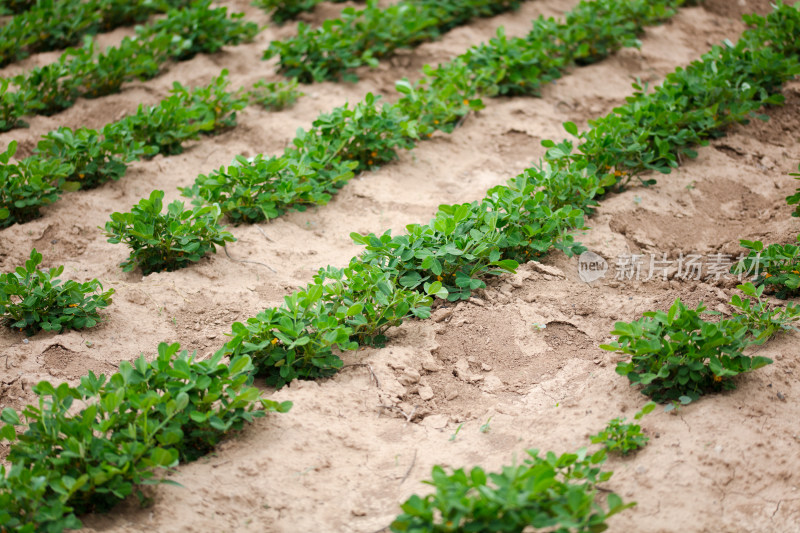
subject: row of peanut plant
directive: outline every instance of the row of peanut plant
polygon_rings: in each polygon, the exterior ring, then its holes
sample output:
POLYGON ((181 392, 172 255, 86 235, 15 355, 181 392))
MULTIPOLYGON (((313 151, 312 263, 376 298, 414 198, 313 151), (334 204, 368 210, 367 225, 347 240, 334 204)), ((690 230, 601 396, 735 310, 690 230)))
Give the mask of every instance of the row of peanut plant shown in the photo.
POLYGON ((260 391, 252 385, 253 364, 247 356, 233 358, 225 363, 219 355, 207 360, 198 360, 175 344, 161 343, 156 358, 148 362, 143 355, 132 363, 123 360, 117 373, 107 377, 90 373, 75 387, 64 384, 55 386, 46 381, 39 382, 32 390, 40 400, 17 413, 13 408, 2 409, 0 436, 11 444, 6 466, 0 466, 0 531, 30 533, 43 531, 54 533, 82 527, 78 515, 106 510, 133 493, 143 499, 141 485, 172 482, 165 478, 166 469, 198 458, 207 453, 227 435, 268 412, 287 412, 291 406, 290 402, 278 403, 261 397, 260 391))
POLYGON ((111 30, 119 26, 131 25, 142 22, 154 14, 185 6, 189 0, 38 0, 34 2, 5 2, 0 7, 0 15, 4 9, 20 13, 13 17, 0 28, 0 67, 27 57, 31 53, 61 49, 78 43, 83 36, 111 30))
POLYGON ((123 176, 131 162, 144 157, 152 157, 158 154, 170 155, 180 153, 186 140, 195 139, 202 133, 209 134, 236 125, 236 112, 246 106, 248 94, 228 92, 227 70, 223 72, 208 85, 188 90, 176 82, 168 97, 155 106, 148 107, 140 105, 137 112, 107 125, 100 131, 87 128, 73 129, 62 127, 44 136, 32 155, 16 162, 10 161, 18 145, 14 140, 0 156, 0 228, 31 220, 40 216, 40 208, 56 201, 63 190, 89 189, 123 176))
POLYGON ((520 0, 402 0, 385 8, 379 8, 377 0, 368 0, 365 9, 345 8, 339 18, 326 20, 319 28, 312 28, 302 22, 298 24, 297 35, 285 40, 272 42, 264 54, 264 60, 279 55, 279 71, 304 83, 343 78, 347 80, 357 80, 351 69, 364 65, 376 66, 379 59, 391 55, 397 48, 410 48, 437 38, 442 34, 477 17, 488 17, 519 8, 520 0))
MULTIPOLYGON (((324 0, 254 0, 252 3, 271 15, 271 20, 278 24, 282 24, 289 20, 297 18, 298 15, 305 12, 311 11, 324 0)), ((342 3, 348 0, 329 0, 335 3, 342 3)))
POLYGON ((624 46, 638 46, 637 38, 645 26, 656 24, 670 17, 683 1, 602 0, 593 2, 582 2, 566 15, 563 21, 540 18, 534 22, 532 31, 524 38, 507 39, 502 32, 488 43, 473 48, 453 61, 435 68, 426 68, 426 76, 414 85, 404 79, 396 85, 403 97, 391 106, 371 94, 355 106, 345 105, 319 117, 308 131, 301 131, 279 157, 237 157, 232 164, 197 178, 193 186, 183 189, 183 195, 211 204, 219 204, 224 214, 234 223, 255 222, 276 218, 289 210, 303 210, 310 206, 326 204, 353 175, 397 158, 398 149, 412 149, 419 139, 428 139, 437 129, 449 133, 467 113, 484 108, 481 96, 510 95, 536 95, 543 84, 558 78, 573 65, 595 62, 624 46))
POLYGON ((94 98, 119 92, 123 83, 134 80, 147 80, 159 75, 168 59, 180 61, 189 59, 199 53, 214 53, 224 45, 250 41, 259 29, 254 23, 241 21, 242 14, 228 14, 225 7, 211 8, 211 0, 195 0, 187 8, 170 10, 166 18, 138 28, 136 38, 124 38, 120 44, 98 53, 95 42, 87 37, 82 47, 68 49, 57 61, 20 74, 10 79, 0 79, 0 132, 25 125, 23 117, 29 115, 51 115, 72 106, 79 97, 94 98))
MULTIPOLYGON (((772 307, 761 297, 770 278, 784 275, 787 268, 797 276, 797 247, 777 247, 763 258, 754 254, 732 270, 753 273, 753 262, 765 269, 755 282, 738 286, 742 294, 735 294, 729 303, 737 311, 729 318, 710 323, 701 317, 706 308, 689 309, 678 299, 667 312, 648 312, 640 321, 616 324, 617 342, 602 347, 631 356, 631 361, 618 363, 617 371, 655 401, 685 404, 708 392, 733 389, 735 376, 771 363, 767 357, 744 355, 745 350, 788 328, 800 318, 800 306, 772 307)), ((602 531, 607 529, 606 518, 628 507, 614 493, 608 495, 608 514, 596 502, 595 477, 585 472, 585 453, 541 456, 534 449, 525 463, 487 476, 481 468, 457 469, 448 475, 439 465, 433 468, 431 484, 436 490, 424 497, 413 495, 401 507, 403 511, 389 527, 393 532, 482 531, 521 531, 527 527, 564 531, 602 531), (563 462, 564 472, 556 468, 563 462)), ((743 110, 754 111, 758 106, 742 106, 743 100, 720 107, 721 100, 695 97, 713 92, 726 84, 728 93, 746 90, 752 75, 766 74, 765 83, 748 96, 755 96, 754 103, 779 103, 769 95, 791 72, 798 73, 798 43, 789 41, 800 26, 800 12, 779 4, 766 23, 757 17, 746 18, 760 29, 746 34, 736 47, 738 59, 753 66, 740 68, 728 61, 722 62, 717 49, 684 71, 667 78, 665 85, 683 90, 671 93, 676 104, 682 94, 709 108, 673 105, 664 97, 658 107, 643 106, 647 110, 676 115, 666 121, 677 125, 683 119, 682 130, 661 129, 659 135, 668 138, 653 144, 661 154, 674 154, 662 161, 644 153, 643 146, 628 146, 624 152, 614 138, 608 145, 618 157, 601 163, 600 169, 616 168, 612 182, 617 185, 648 166, 666 173, 678 161, 673 157, 679 150, 690 157, 689 144, 721 133, 717 114, 739 115, 732 120, 744 120, 743 110), (754 57, 763 37, 772 38, 776 49, 762 57, 754 57), (765 67, 770 60, 781 61, 783 73, 765 67), (722 78, 714 78, 720 64, 726 67, 722 78), (707 123, 708 110, 713 112, 714 123, 707 123), (742 77, 726 77, 736 72, 742 77), (692 131, 688 137, 679 134, 692 131)), ((648 440, 638 425, 616 418, 591 440, 605 447, 595 455, 604 458, 606 451, 626 454, 642 448, 648 440)), ((592 132, 580 136, 582 140, 603 138, 601 129, 616 122, 616 133, 629 132, 635 140, 647 139, 640 129, 627 130, 621 123, 641 124, 641 115, 637 121, 624 120, 640 105, 648 103, 637 94, 629 105, 594 123, 592 132)), ((550 147, 545 165, 554 158, 571 157, 571 146, 564 144, 550 147)), ((775 284, 779 295, 794 283, 793 278, 784 278, 775 284)), ((588 157, 600 155, 584 143, 577 148, 588 157)), ((651 401, 635 416, 637 420, 656 406, 651 401)), ((763 250, 762 243, 742 242, 754 252, 763 250)), ((582 176, 597 169, 589 159, 582 176)), ((567 194, 575 198, 575 189, 567 194)))

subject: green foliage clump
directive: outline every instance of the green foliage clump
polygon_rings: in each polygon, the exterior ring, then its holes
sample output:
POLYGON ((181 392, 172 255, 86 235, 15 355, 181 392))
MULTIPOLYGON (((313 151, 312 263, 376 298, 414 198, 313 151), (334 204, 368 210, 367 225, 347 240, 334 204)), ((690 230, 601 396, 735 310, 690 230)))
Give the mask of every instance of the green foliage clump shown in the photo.
POLYGON ((738 286, 749 299, 735 294, 730 304, 742 311, 731 318, 712 322, 702 319, 706 309, 701 303, 696 309, 687 308, 678 298, 668 312, 658 311, 645 312, 642 319, 629 323, 617 322, 612 333, 619 339, 600 348, 630 355, 631 361, 618 363, 615 371, 629 379, 632 385, 642 385, 642 393, 659 402, 680 400, 683 404, 696 400, 704 393, 735 389, 734 376, 772 364, 772 359, 761 356, 748 356, 743 353, 750 346, 764 342, 767 338, 800 319, 800 308, 794 306, 772 309, 760 297, 763 289, 756 289, 751 283, 738 286))
MULTIPOLYGON (((282 24, 289 20, 296 18, 301 13, 313 10, 315 6, 324 0, 253 0, 252 4, 270 13, 271 20, 277 24, 282 24)), ((335 3, 342 3, 348 0, 329 0, 335 3)))
POLYGON ((19 223, 27 222, 41 216, 40 209, 55 202, 59 197, 59 181, 71 174, 71 167, 61 161, 36 158, 27 158, 13 164, 10 160, 16 152, 17 142, 11 141, 5 151, 0 154, 0 229, 19 223))
POLYGON ((530 529, 564 532, 571 531, 588 533, 606 531, 608 518, 636 504, 626 504, 614 493, 608 493, 603 506, 598 501, 597 484, 608 480, 612 473, 602 471, 599 466, 606 458, 604 449, 589 456, 584 448, 575 453, 557 455, 550 451, 541 457, 538 450, 528 450, 528 457, 522 465, 504 466, 501 472, 487 474, 479 466, 468 471, 458 469, 449 474, 438 465, 433 468, 431 481, 424 482, 435 487, 435 492, 424 497, 413 495, 401 507, 403 511, 390 526, 392 532, 436 533, 470 531, 485 533, 502 531, 521 532, 530 529))
POLYGON ((354 80, 358 78, 350 71, 362 65, 375 66, 380 58, 392 54, 397 48, 409 48, 437 38, 441 34, 474 18, 491 16, 519 8, 518 0, 459 0, 426 0, 402 1, 381 9, 376 0, 368 0, 365 9, 345 8, 339 18, 327 20, 320 28, 312 28, 302 22, 298 24, 297 35, 283 41, 273 41, 263 55, 264 59, 279 56, 279 72, 305 83, 339 79, 354 80))
POLYGON ((754 285, 764 286, 773 291, 778 298, 785 299, 797 296, 800 292, 800 234, 797 239, 798 244, 770 244, 765 247, 763 241, 756 241, 740 240, 741 246, 749 251, 748 255, 730 269, 734 273, 752 275, 754 285))
MULTIPOLYGON (((8 80, 0 80, 0 132, 26 125, 21 117, 33 114, 52 115, 72 106, 79 97, 94 98, 118 92, 124 82, 135 80, 146 80, 159 75, 168 59, 181 60, 189 59, 198 53, 215 53, 224 45, 250 41, 259 29, 254 23, 241 21, 242 14, 228 14, 226 7, 212 8, 210 0, 197 0, 188 6, 186 0, 167 0, 156 2, 149 0, 139 0, 126 7, 155 11, 169 11, 168 17, 138 28, 136 38, 124 38, 120 44, 98 52, 95 41, 87 35, 81 47, 69 48, 53 63, 31 69, 8 80)), ((125 13, 126 3, 113 0, 65 0, 56 4, 75 4, 90 10, 99 3, 110 8, 107 16, 129 17, 125 13)), ((4 46, 18 41, 5 41, 1 36, 11 25, 7 25, 0 31, 0 62, 4 46)))
POLYGON ((379 105, 379 98, 369 93, 364 101, 352 107, 347 104, 317 118, 309 131, 300 130, 292 145, 279 157, 266 158, 260 154, 253 158, 236 157, 232 165, 198 177, 193 186, 181 189, 184 196, 195 198, 196 203, 216 203, 233 222, 254 222, 276 218, 291 209, 303 211, 308 205, 323 204, 357 172, 376 167, 397 158, 397 150, 411 148, 414 144, 413 122, 409 121, 392 105, 379 105))
POLYGON ((297 79, 291 79, 286 81, 268 82, 264 80, 257 81, 249 93, 250 100, 258 104, 267 110, 278 111, 292 106, 304 93, 297 90, 298 84, 297 79))
POLYGON ((235 240, 231 234, 222 230, 218 223, 220 208, 214 205, 185 210, 183 203, 177 200, 168 205, 166 213, 162 213, 164 192, 159 190, 154 190, 148 199, 143 199, 128 213, 115 212, 105 226, 105 234, 111 243, 125 243, 131 250, 131 254, 120 266, 127 272, 139 266, 145 275, 156 272, 177 270, 199 260, 209 253, 216 253, 216 247, 235 240))
POLYGON ((179 352, 180 345, 161 343, 157 355, 150 363, 143 355, 132 363, 122 361, 119 372, 108 377, 90 372, 77 387, 40 382, 33 389, 39 400, 18 413, 9 407, 2 410, 0 437, 9 442, 8 467, 0 466, 0 530, 26 532, 80 529, 79 515, 107 510, 132 493, 143 499, 140 485, 171 482, 157 473, 161 470, 199 457, 225 438, 256 418, 271 412, 287 412, 291 402, 278 403, 261 397, 259 390, 252 386, 252 364, 248 357, 236 357, 226 364, 218 356, 201 362, 185 351, 179 352))
MULTIPOLYGON (((791 216, 800 217, 800 188, 798 188, 796 193, 786 198, 789 205, 795 205, 797 206, 791 216)), ((790 173, 791 176, 795 176, 795 179, 800 180, 800 172, 796 173, 790 173)), ((0 121, 0 129, 2 129, 2 124, 0 121)), ((800 165, 798 165, 798 171, 800 171, 800 165)))
POLYGON ((430 314, 431 296, 442 288, 438 282, 428 286, 426 295, 403 288, 397 281, 396 276, 381 269, 354 259, 345 269, 323 268, 307 287, 284 298, 285 306, 268 309, 242 323, 233 323, 231 340, 218 352, 234 356, 247 355, 252 358, 260 374, 266 377, 266 383, 279 388, 295 379, 313 379, 333 375, 344 364, 336 352, 357 349, 360 343, 381 346, 385 341, 384 332, 390 327, 399 325, 409 315, 425 318, 430 314))
POLYGON ((108 306, 112 301, 113 289, 104 291, 101 283, 95 279, 85 283, 79 283, 71 280, 63 281, 57 277, 63 273, 64 267, 60 266, 44 271, 37 268, 41 263, 43 257, 34 247, 24 267, 19 267, 13 272, 0 275, 0 317, 6 325, 31 335, 41 330, 60 332, 64 330, 89 328, 94 326, 100 321, 99 310, 108 306))

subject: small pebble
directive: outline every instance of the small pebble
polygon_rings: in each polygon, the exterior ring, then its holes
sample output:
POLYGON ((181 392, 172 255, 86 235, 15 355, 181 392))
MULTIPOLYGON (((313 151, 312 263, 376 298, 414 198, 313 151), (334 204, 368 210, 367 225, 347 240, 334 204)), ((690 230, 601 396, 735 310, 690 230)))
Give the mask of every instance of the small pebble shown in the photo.
POLYGON ((785 396, 782 392, 778 392, 777 395, 778 399, 782 401, 785 401, 785 396))
POLYGON ((28 344, 29 342, 30 341, 26 338, 21 341, 25 344, 28 344))

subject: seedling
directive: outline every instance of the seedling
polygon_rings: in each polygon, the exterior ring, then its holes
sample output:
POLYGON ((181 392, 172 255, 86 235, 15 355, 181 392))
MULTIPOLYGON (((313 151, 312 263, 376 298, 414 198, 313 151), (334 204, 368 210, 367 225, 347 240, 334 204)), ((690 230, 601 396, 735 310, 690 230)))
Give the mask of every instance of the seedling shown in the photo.
POLYGON ((458 433, 459 433, 463 426, 463 423, 461 423, 456 429, 454 433, 450 435, 449 441, 455 441, 457 437, 458 433))
POLYGON ((41 329, 57 332, 72 329, 81 329, 95 326, 101 319, 98 311, 108 306, 112 301, 113 289, 104 291, 101 283, 97 279, 84 283, 79 283, 71 280, 63 281, 57 277, 63 273, 64 267, 60 266, 43 271, 36 268, 41 264, 43 256, 34 247, 24 267, 18 267, 15 272, 0 275, 0 318, 4 324, 32 336, 41 329))
POLYGON ((481 433, 488 433, 490 430, 490 422, 492 418, 491 415, 483 425, 481 425, 480 430, 481 433))

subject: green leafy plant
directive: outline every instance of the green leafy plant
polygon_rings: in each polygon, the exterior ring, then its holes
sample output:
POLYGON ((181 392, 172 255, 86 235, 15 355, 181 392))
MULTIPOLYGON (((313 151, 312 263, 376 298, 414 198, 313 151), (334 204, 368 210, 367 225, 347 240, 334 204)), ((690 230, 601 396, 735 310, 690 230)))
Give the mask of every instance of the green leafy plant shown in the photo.
MULTIPOLYGON (((351 328, 352 332, 350 338, 359 344, 382 347, 386 341, 385 332, 391 327, 399 326, 407 316, 426 318, 430 316, 432 297, 400 287, 391 274, 372 264, 357 261, 351 261, 347 267, 340 269, 329 266, 320 270, 314 279, 314 284, 323 287, 322 297, 325 302, 325 311, 351 328)), ((428 287, 427 294, 435 294, 442 288, 439 282, 428 287)))
POLYGON ((350 340, 352 329, 325 312, 322 286, 314 284, 305 290, 300 290, 284 298, 284 306, 269 308, 244 322, 235 322, 232 327, 231 338, 218 353, 234 356, 250 355, 259 374, 265 376, 267 384, 279 388, 295 379, 314 379, 333 375, 344 363, 332 350, 354 350, 358 348, 358 344, 350 340))
POLYGON ((177 200, 168 205, 166 212, 162 214, 164 191, 154 190, 148 199, 143 199, 128 213, 115 212, 105 226, 105 233, 110 243, 125 243, 131 250, 130 256, 120 266, 127 272, 139 266, 145 275, 155 272, 170 271, 185 267, 190 263, 198 261, 210 252, 216 253, 216 247, 235 240, 231 234, 222 230, 217 222, 221 213, 217 206, 198 207, 191 210, 184 210, 184 204, 177 200))
POLYGON ((26 90, 9 91, 11 81, 5 78, 0 78, 0 132, 7 131, 19 127, 24 127, 28 124, 20 118, 26 114, 27 108, 26 102, 32 98, 32 92, 30 89, 26 90))
MULTIPOLYGON (((231 165, 214 171, 208 175, 199 175, 193 186, 180 189, 184 196, 194 198, 195 205, 218 204, 224 213, 233 223, 249 223, 276 218, 291 208, 302 212, 310 205, 326 204, 330 199, 332 194, 354 176, 352 171, 357 162, 345 162, 336 157, 321 164, 307 161, 310 157, 295 158, 290 155, 266 158, 260 154, 253 158, 237 155, 231 165)), ((314 156, 322 158, 323 147, 315 148, 314 156)))
MULTIPOLYGON (((790 205, 795 205, 797 206, 791 216, 800 217, 800 187, 795 194, 787 197, 787 203, 790 205)), ((790 173, 789 176, 795 176, 795 179, 800 180, 800 165, 798 165, 798 173, 790 173)), ((0 129, 2 129, 2 123, 0 123, 0 129)))
MULTIPOLYGON (((289 20, 296 18, 300 13, 310 11, 323 0, 253 0, 252 4, 260 8, 266 12, 270 13, 271 20, 277 24, 282 24, 289 20)), ((348 0, 330 0, 334 3, 341 3, 348 0)))
POLYGON ((130 494, 141 496, 140 485, 171 482, 158 474, 158 470, 196 459, 226 437, 267 412, 287 412, 291 402, 278 403, 262 398, 258 389, 250 386, 252 365, 248 357, 236 357, 225 365, 218 356, 202 362, 180 350, 180 345, 161 343, 155 359, 150 362, 143 356, 132 363, 123 361, 118 372, 108 378, 89 373, 76 388, 63 383, 56 387, 43 380, 32 389, 39 399, 37 405, 29 405, 19 413, 10 408, 3 409, 0 419, 6 424, 0 430, 0 436, 10 443, 9 468, 0 467, 0 528, 6 531, 58 531, 81 528, 77 515, 107 510, 130 494), (78 412, 76 402, 84 406, 78 412))
POLYGON ((253 222, 277 217, 290 209, 303 210, 309 205, 323 204, 357 172, 372 168, 396 158, 398 148, 410 148, 414 145, 413 132, 414 124, 406 119, 393 105, 379 105, 379 98, 369 93, 364 100, 352 108, 347 104, 319 117, 308 132, 300 130, 292 145, 286 149, 281 157, 265 158, 259 155, 251 159, 238 156, 232 165, 196 179, 194 186, 182 189, 183 196, 196 198, 198 202, 218 203, 226 215, 234 222, 253 222))
POLYGON ((71 280, 63 281, 57 277, 63 273, 64 266, 55 267, 45 271, 36 268, 41 264, 43 256, 34 247, 24 267, 19 267, 13 272, 0 275, 0 317, 6 325, 30 335, 42 330, 60 332, 64 330, 94 327, 101 319, 98 311, 108 306, 112 301, 113 289, 104 291, 101 283, 95 279, 85 283, 79 283, 71 280))
POLYGON ((800 318, 800 310, 793 306, 771 311, 760 298, 763 289, 758 290, 751 284, 738 286, 746 296, 753 296, 755 300, 734 295, 730 304, 743 312, 717 322, 704 321, 702 314, 712 314, 701 304, 695 309, 687 308, 678 298, 668 312, 654 311, 644 313, 644 318, 630 323, 617 322, 612 333, 619 339, 600 348, 630 355, 631 361, 617 363, 616 372, 627 377, 632 385, 641 385, 643 393, 660 402, 686 398, 691 402, 707 392, 735 389, 732 378, 742 373, 757 369, 771 363, 771 359, 760 356, 748 356, 743 353, 749 346, 760 343, 800 318))
POLYGON ((37 0, 2 0, 0 3, 0 14, 6 15, 12 13, 17 14, 25 11, 37 4, 37 0))
POLYGON ((304 83, 315 81, 336 80, 343 74, 345 79, 357 79, 351 70, 362 65, 375 66, 379 58, 390 55, 398 48, 408 48, 436 38, 441 34, 476 17, 487 17, 518 8, 519 2, 515 0, 492 1, 486 0, 457 1, 453 0, 441 1, 422 0, 416 1, 402 1, 384 8, 379 8, 376 0, 368 0, 365 9, 344 8, 339 18, 326 20, 320 28, 312 28, 302 22, 298 24, 297 35, 284 41, 273 41, 263 55, 264 59, 279 55, 281 72, 304 83))
MULTIPOLYGON (((590 437, 593 444, 602 444, 605 450, 610 453, 618 453, 622 455, 627 455, 644 447, 650 439, 641 432, 641 427, 637 424, 625 424, 625 418, 614 418, 609 422, 605 429, 597 434, 590 437)), ((653 411, 657 405, 653 402, 648 402, 640 411, 635 414, 634 419, 639 420, 645 415, 653 411)))
POLYGON ((190 91, 176 82, 171 92, 188 106, 191 114, 190 122, 203 125, 199 129, 206 134, 215 133, 235 126, 237 112, 245 108, 249 99, 243 90, 232 92, 227 90, 230 85, 227 69, 223 69, 220 74, 206 86, 196 87, 190 91))
POLYGON ((252 358, 260 375, 264 375, 268 384, 281 387, 294 379, 313 379, 333 375, 343 364, 336 351, 356 350, 360 345, 382 345, 385 341, 384 332, 390 327, 400 325, 407 316, 427 317, 430 313, 431 296, 442 287, 438 283, 430 285, 426 295, 403 289, 394 276, 354 258, 348 267, 341 269, 330 267, 320 270, 312 284, 284 298, 284 306, 268 309, 243 323, 233 323, 231 339, 219 352, 233 356, 246 354, 252 358))
POLYGON ((72 190, 94 188, 110 180, 119 180, 125 173, 129 162, 136 160, 148 152, 141 144, 131 139, 121 142, 121 138, 104 138, 95 130, 83 128, 74 131, 69 128, 63 127, 44 135, 37 147, 34 155, 44 160, 69 162, 72 169, 70 174, 61 181, 61 188, 72 190))
POLYGON ((233 45, 251 41, 259 30, 255 23, 242 21, 243 13, 228 14, 227 7, 211 8, 211 0, 194 0, 187 9, 170 9, 167 17, 139 30, 137 34, 139 38, 146 39, 159 34, 171 35, 177 45, 170 50, 170 56, 175 60, 181 61, 189 59, 200 53, 215 53, 225 45, 233 45))
POLYGON ((757 342, 767 339, 780 332, 798 330, 792 324, 800 319, 800 306, 791 304, 784 306, 772 306, 761 298, 766 286, 757 287, 750 282, 736 286, 745 297, 735 294, 732 297, 730 305, 736 309, 735 319, 745 323, 749 329, 749 334, 757 342))
POLYGON ((58 183, 72 173, 72 167, 57 160, 46 160, 38 158, 27 158, 16 163, 11 163, 10 158, 16 153, 17 141, 11 141, 5 151, 0 154, 0 229, 16 223, 23 223, 38 218, 41 214, 39 209, 54 202, 60 197, 58 183))
POLYGON ((30 71, 19 74, 13 78, 14 85, 26 87, 32 97, 24 103, 25 114, 38 114, 48 116, 59 112, 72 106, 77 98, 79 91, 79 82, 72 77, 72 73, 66 61, 63 57, 60 61, 39 67, 35 67, 30 71))
POLYGON ((517 261, 502 258, 500 246, 502 234, 498 227, 499 215, 476 203, 451 206, 440 206, 435 218, 427 225, 414 224, 407 226, 408 234, 392 237, 389 232, 379 237, 373 234, 363 236, 356 233, 351 234, 352 240, 367 247, 362 260, 379 266, 384 270, 397 275, 402 286, 411 289, 419 287, 429 287, 431 283, 440 283, 442 288, 435 293, 452 301, 467 299, 473 290, 485 287, 482 276, 516 271, 517 261))
POLYGON ((68 49, 62 57, 62 61, 66 61, 77 88, 78 93, 85 98, 94 98, 119 92, 123 83, 134 80, 147 80, 156 76, 167 57, 166 50, 174 44, 172 36, 162 35, 147 41, 125 37, 119 45, 110 47, 98 54, 94 39, 86 36, 82 47, 68 49))
POLYGON ((738 274, 746 274, 752 276, 754 285, 766 287, 779 298, 786 299, 800 294, 800 234, 797 239, 798 244, 770 244, 765 247, 763 241, 756 241, 740 240, 741 246, 749 251, 748 255, 731 267, 731 272, 738 274))
MULTIPOLYGON (((138 29, 136 38, 124 38, 120 44, 98 53, 94 41, 86 35, 82 47, 67 49, 56 62, 16 75, 11 81, 0 81, 0 131, 26 125, 20 118, 29 114, 51 115, 72 106, 78 97, 93 98, 117 92, 126 81, 150 79, 160 73, 165 62, 171 58, 178 60, 188 59, 197 53, 214 53, 226 44, 236 44, 251 39, 257 30, 255 24, 240 22, 241 14, 228 15, 226 8, 210 8, 210 0, 199 0, 184 9, 170 11, 166 18, 138 29)), ((75 0, 65 0, 59 3, 73 3, 108 11, 130 20, 138 19, 136 14, 167 10, 171 6, 182 7, 188 3, 184 0, 138 0, 132 3, 113 0, 90 0, 86 3, 75 0), (125 14, 127 8, 134 9, 134 14, 125 14)), ((0 57, 6 43, 0 37, 0 57)))
POLYGON ((403 512, 389 526, 392 532, 444 532, 473 531, 477 532, 520 531, 530 528, 557 531, 593 532, 607 529, 606 519, 636 504, 632 503, 625 504, 615 493, 608 493, 603 506, 598 501, 597 484, 608 480, 613 473, 602 471, 599 466, 606 458, 604 449, 589 456, 584 448, 575 453, 558 456, 551 451, 540 457, 538 450, 528 450, 528 457, 523 464, 503 467, 502 471, 488 474, 478 466, 470 470, 458 469, 449 474, 438 465, 433 468, 431 481, 424 481, 435 488, 435 492, 424 497, 413 495, 401 507, 403 512))
POLYGON ((152 148, 150 155, 160 154, 173 155, 182 153, 186 140, 197 139, 202 131, 211 131, 214 124, 214 118, 205 113, 199 114, 193 112, 180 95, 172 91, 171 96, 161 101, 158 105, 147 107, 141 104, 138 108, 136 113, 125 117, 107 131, 114 143, 124 144, 124 139, 131 138, 135 142, 141 143, 152 148))
MULTIPOLYGON (((472 291, 485 286, 485 276, 514 270, 519 262, 540 256, 555 248, 572 255, 583 250, 570 233, 584 228, 584 217, 606 191, 626 180, 627 156, 622 152, 607 154, 583 149, 585 145, 545 140, 546 153, 542 161, 505 185, 493 188, 481 202, 441 207, 429 225, 408 225, 406 235, 350 235, 367 249, 351 262, 367 263, 385 272, 401 288, 452 300, 467 298, 472 291)), ((776 313, 751 301, 755 315, 711 324, 698 317, 703 309, 687 310, 640 324, 619 326, 626 339, 610 349, 631 350, 635 362, 620 370, 633 382, 649 381, 646 393, 687 403, 707 391, 733 387, 731 376, 768 363, 767 359, 745 357, 739 349, 764 340, 769 324, 789 325, 795 312, 776 313), (659 324, 676 335, 674 339, 662 336, 659 324), (664 353, 657 352, 665 341, 664 353)), ((769 17, 752 19, 753 25, 736 45, 716 49, 686 69, 679 69, 672 80, 677 84, 689 79, 692 99, 679 92, 649 93, 659 104, 652 111, 687 120, 667 120, 662 128, 661 154, 673 153, 669 139, 703 138, 730 122, 706 120, 705 109, 719 105, 718 98, 741 114, 735 120, 745 120, 748 113, 769 99, 800 65, 794 55, 787 61, 774 57, 775 52, 799 51, 794 29, 800 24, 800 11, 778 3, 769 17), (730 72, 742 72, 742 91, 727 91, 730 72), (725 68, 709 66, 719 61, 725 68), (709 93, 702 92, 708 79, 709 93)), ((236 323, 223 353, 251 355, 259 372, 265 373, 270 384, 281 386, 298 377, 307 379, 332 375, 343 364, 336 351, 357 349, 346 313, 335 316, 324 300, 322 288, 312 284, 286 297, 284 305, 263 312, 244 323, 236 323)), ((314 201, 311 190, 325 202, 337 184, 309 178, 300 189, 296 175, 284 182, 279 173, 299 159, 320 170, 337 160, 325 144, 312 142, 308 145, 323 148, 300 159, 307 135, 303 131, 281 158, 237 158, 237 165, 205 178, 183 194, 200 192, 205 200, 231 202, 231 211, 250 202, 237 216, 278 213, 276 194, 287 192, 286 198, 303 198, 302 208, 314 201), (232 186, 224 172, 236 178, 232 186), (264 185, 273 175, 275 183, 264 185)), ((629 114, 641 105, 649 106, 648 96, 643 93, 614 113, 629 114)), ((639 126, 635 121, 620 121, 618 134, 633 135, 639 126)), ((569 135, 600 139, 603 134, 579 135, 575 123, 563 124, 569 135)), ((415 102, 419 87, 402 84, 415 102)), ((417 133, 425 133, 426 121, 414 119, 417 133)), ((613 0, 588 3, 603 7, 613 0)), ((644 143, 639 148, 643 153, 651 149, 644 143)), ((341 138, 335 146, 346 146, 341 138)))
POLYGON ((292 106, 304 93, 297 90, 298 82, 296 78, 286 81, 268 82, 264 80, 257 81, 249 93, 250 100, 269 110, 278 111, 292 106))

